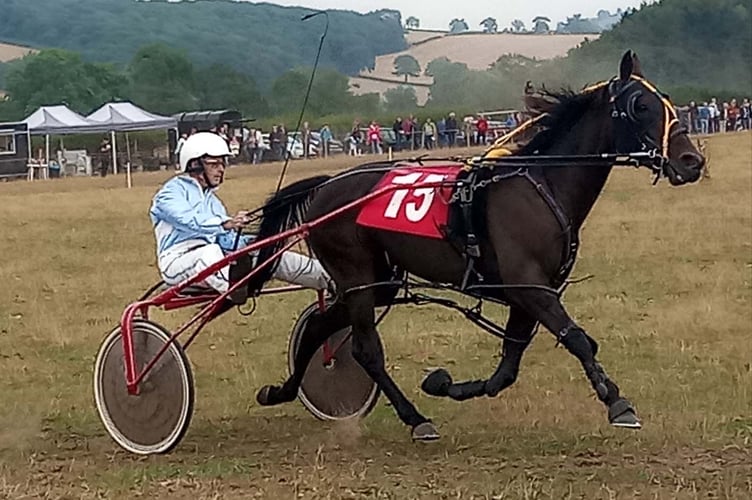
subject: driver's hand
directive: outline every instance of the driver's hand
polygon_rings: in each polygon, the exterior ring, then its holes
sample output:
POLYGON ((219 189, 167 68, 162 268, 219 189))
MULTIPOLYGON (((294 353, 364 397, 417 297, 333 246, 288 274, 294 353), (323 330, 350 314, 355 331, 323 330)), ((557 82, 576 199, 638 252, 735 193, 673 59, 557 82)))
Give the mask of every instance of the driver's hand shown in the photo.
POLYGON ((248 225, 251 221, 248 215, 249 211, 240 211, 231 219, 222 224, 222 227, 227 230, 238 230, 248 225))

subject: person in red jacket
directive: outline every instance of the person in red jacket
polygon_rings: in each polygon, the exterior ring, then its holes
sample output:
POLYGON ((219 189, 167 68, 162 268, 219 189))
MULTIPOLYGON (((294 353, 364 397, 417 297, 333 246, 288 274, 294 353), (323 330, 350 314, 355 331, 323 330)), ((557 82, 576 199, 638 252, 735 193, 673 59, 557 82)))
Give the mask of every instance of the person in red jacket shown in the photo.
POLYGON ((476 123, 477 135, 477 143, 480 145, 486 145, 486 141, 488 129, 488 122, 485 117, 481 115, 478 119, 476 123))

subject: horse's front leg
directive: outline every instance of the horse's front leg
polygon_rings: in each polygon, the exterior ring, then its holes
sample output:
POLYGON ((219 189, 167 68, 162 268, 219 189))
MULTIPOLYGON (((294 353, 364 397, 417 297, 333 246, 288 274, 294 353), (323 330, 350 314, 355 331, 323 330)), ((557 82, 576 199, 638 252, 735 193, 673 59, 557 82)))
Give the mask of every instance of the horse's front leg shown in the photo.
POLYGON ((449 373, 444 369, 435 370, 424 380, 421 386, 424 392, 432 396, 447 397, 460 401, 481 396, 495 396, 500 392, 510 386, 516 381, 522 357, 529 343, 536 321, 523 310, 514 306, 510 311, 506 327, 507 338, 503 341, 502 358, 493 375, 487 380, 480 380, 454 383, 449 373))
POLYGON ((524 308, 528 313, 542 324, 555 335, 560 343, 579 360, 599 399, 607 406, 609 422, 616 427, 640 428, 641 424, 631 403, 620 395, 619 387, 609 378, 601 364, 596 359, 598 344, 584 330, 573 321, 564 308, 557 296, 551 293, 539 290, 521 290, 514 293, 514 302, 524 308))

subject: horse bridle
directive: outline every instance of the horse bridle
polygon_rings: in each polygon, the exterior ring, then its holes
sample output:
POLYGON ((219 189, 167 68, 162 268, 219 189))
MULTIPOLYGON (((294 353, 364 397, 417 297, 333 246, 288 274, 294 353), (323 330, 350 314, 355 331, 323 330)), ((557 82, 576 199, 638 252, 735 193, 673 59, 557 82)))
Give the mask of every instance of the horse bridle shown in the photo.
POLYGON ((652 165, 646 165, 659 174, 663 172, 669 162, 669 143, 674 137, 688 133, 687 127, 679 126, 678 116, 672 104, 667 97, 648 81, 640 76, 632 75, 627 83, 615 78, 608 83, 612 118, 619 121, 626 130, 632 135, 642 152, 649 152, 652 165), (664 124, 662 136, 659 143, 648 134, 648 130, 640 127, 636 109, 637 100, 643 93, 643 89, 647 89, 651 93, 658 97, 664 109, 663 120, 664 124))

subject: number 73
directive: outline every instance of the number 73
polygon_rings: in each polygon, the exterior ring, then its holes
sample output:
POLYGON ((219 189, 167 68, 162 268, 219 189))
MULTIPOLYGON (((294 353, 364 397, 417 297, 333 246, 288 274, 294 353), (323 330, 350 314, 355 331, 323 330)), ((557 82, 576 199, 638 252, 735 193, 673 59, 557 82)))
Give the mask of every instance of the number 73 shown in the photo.
MULTIPOLYGON (((413 190, 413 196, 421 198, 420 201, 412 201, 405 204, 405 214, 409 222, 420 222, 428 213, 438 187, 427 187, 413 190)), ((417 183, 419 179, 425 175, 425 178, 421 180, 420 184, 427 183, 437 183, 443 181, 447 175, 437 174, 426 174, 423 172, 415 172, 401 176, 397 176, 392 179, 392 184, 399 185, 413 185, 417 183)), ((384 213, 384 217, 390 219, 397 219, 399 215, 400 210, 407 195, 411 190, 409 189, 399 189, 394 191, 391 199, 384 213)))

